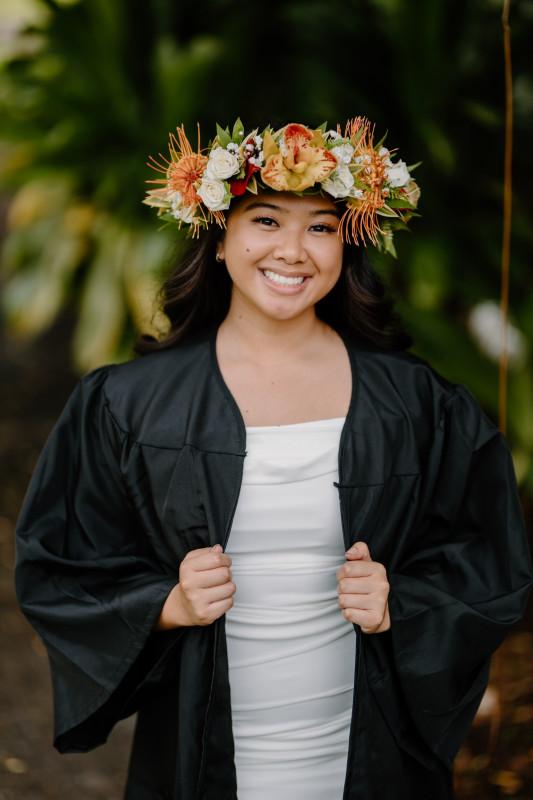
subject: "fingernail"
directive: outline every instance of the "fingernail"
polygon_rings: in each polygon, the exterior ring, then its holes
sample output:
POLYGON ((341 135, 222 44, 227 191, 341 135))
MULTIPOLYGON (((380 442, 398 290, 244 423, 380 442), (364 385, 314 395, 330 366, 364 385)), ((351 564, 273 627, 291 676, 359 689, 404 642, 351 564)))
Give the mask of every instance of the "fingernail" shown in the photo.
POLYGON ((349 554, 354 555, 360 555, 360 552, 358 548, 354 544, 346 553, 347 556, 349 554))
POLYGON ((217 544, 212 547, 213 552, 221 552, 222 550, 222 546, 219 544, 217 544))

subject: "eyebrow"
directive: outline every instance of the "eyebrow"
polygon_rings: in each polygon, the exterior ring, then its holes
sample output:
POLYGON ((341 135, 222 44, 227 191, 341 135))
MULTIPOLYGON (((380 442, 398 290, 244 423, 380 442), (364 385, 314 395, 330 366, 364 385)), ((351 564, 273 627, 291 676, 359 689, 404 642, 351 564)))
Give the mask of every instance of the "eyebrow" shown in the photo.
MULTIPOLYGON (((283 214, 289 214, 289 210, 276 204, 262 201, 255 201, 248 205, 245 210, 246 212, 257 209, 264 208, 271 209, 283 214)), ((309 216, 313 217, 325 215, 329 215, 333 216, 337 219, 339 219, 339 214, 333 209, 326 208, 310 211, 309 216)))

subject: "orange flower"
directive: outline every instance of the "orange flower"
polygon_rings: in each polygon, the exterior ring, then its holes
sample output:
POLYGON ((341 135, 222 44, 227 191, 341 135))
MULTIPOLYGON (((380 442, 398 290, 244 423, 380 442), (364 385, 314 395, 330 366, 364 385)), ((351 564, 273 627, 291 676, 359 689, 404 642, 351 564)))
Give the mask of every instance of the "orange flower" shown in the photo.
POLYGON ((362 117, 348 121, 344 137, 352 139, 357 138, 355 162, 359 164, 359 170, 355 176, 356 180, 364 184, 367 188, 363 190, 363 196, 349 201, 345 212, 340 223, 340 228, 347 242, 353 241, 356 245, 360 241, 364 244, 367 237, 374 245, 378 241, 377 234, 382 232, 379 226, 377 211, 385 206, 386 199, 381 192, 381 188, 385 180, 386 157, 375 150, 373 144, 373 134, 370 130, 370 123, 362 117))
POLYGON ((284 130, 278 145, 269 131, 264 134, 263 148, 266 164, 260 173, 264 184, 277 191, 300 192, 325 179, 337 166, 337 160, 334 154, 325 148, 322 134, 320 130, 313 131, 300 124, 288 124, 284 130))
POLYGON ((169 150, 170 160, 160 156, 165 164, 159 164, 154 158, 150 157, 152 167, 165 175, 164 179, 149 181, 149 183, 160 184, 160 188, 148 191, 148 202, 159 209, 159 214, 169 210, 170 198, 177 192, 181 193, 183 208, 189 211, 192 216, 192 223, 196 235, 201 225, 200 218, 206 222, 214 220, 221 226, 225 225, 224 216, 221 212, 205 212, 201 199, 198 195, 195 186, 201 180, 209 158, 200 151, 200 131, 198 125, 198 149, 195 153, 185 133, 184 126, 176 129, 177 136, 170 134, 169 150))

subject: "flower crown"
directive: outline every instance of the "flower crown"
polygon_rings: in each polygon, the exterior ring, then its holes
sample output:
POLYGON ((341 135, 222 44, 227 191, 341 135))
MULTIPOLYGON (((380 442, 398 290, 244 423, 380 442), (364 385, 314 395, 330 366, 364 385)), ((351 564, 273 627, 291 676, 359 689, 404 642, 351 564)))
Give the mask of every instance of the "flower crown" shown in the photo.
POLYGON ((402 160, 392 163, 390 150, 383 146, 384 138, 375 145, 370 121, 360 117, 347 122, 345 129, 328 130, 325 122, 319 129, 311 129, 301 124, 291 123, 276 131, 269 126, 260 133, 257 129, 245 136, 242 122, 238 118, 231 132, 217 125, 217 135, 205 150, 200 149, 200 134, 198 126, 198 150, 194 151, 182 127, 169 137, 169 160, 160 155, 163 164, 152 158, 150 165, 165 176, 148 182, 159 186, 148 191, 144 202, 157 209, 162 219, 191 226, 193 234, 213 223, 225 227, 225 213, 233 199, 249 192, 256 195, 260 190, 289 191, 297 194, 322 192, 346 206, 340 222, 340 233, 345 241, 364 244, 368 241, 395 255, 392 237, 394 229, 405 228, 417 205, 420 189, 409 173, 416 165, 409 167, 402 160))

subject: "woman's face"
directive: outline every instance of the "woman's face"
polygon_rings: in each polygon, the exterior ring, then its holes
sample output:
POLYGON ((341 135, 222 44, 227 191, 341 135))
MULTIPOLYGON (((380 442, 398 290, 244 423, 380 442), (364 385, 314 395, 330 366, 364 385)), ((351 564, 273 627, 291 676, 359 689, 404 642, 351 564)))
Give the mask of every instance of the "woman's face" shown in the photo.
POLYGON ((338 233, 339 218, 333 202, 319 195, 297 196, 287 192, 279 192, 247 197, 239 202, 229 216, 226 233, 216 250, 224 259, 233 284, 230 313, 243 310, 278 320, 292 319, 303 314, 314 314, 314 305, 331 290, 340 276, 343 256, 343 244, 338 233))

